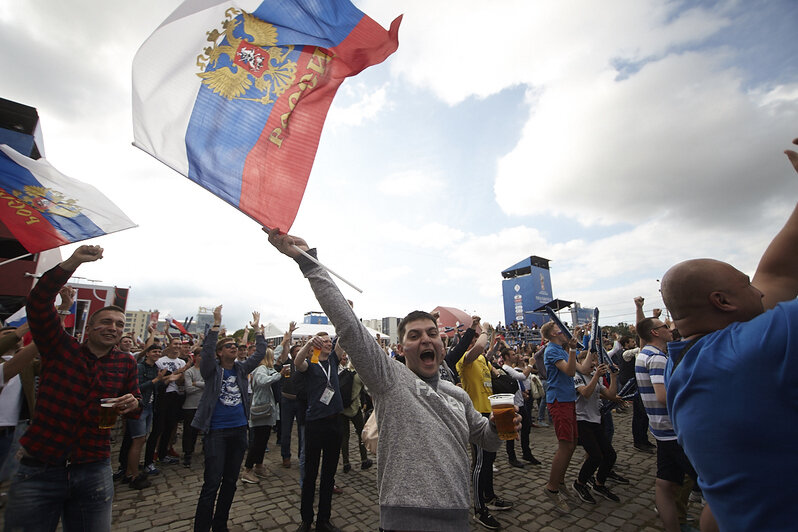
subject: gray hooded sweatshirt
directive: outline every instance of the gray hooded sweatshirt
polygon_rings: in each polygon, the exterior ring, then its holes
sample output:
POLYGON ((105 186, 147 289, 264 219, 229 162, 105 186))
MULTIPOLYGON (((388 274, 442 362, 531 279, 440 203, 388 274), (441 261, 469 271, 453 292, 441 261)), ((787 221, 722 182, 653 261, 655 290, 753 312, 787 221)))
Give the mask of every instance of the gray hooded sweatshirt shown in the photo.
POLYGON ((488 450, 497 451, 501 444, 495 429, 474 407, 466 392, 453 384, 439 379, 437 374, 429 380, 423 380, 402 364, 389 358, 357 318, 349 304, 325 271, 303 256, 296 259, 323 310, 335 327, 339 342, 348 354, 374 401, 379 433, 377 477, 380 509, 380 527, 387 530, 446 531, 460 532, 469 528, 470 502, 470 473, 469 442, 488 450))

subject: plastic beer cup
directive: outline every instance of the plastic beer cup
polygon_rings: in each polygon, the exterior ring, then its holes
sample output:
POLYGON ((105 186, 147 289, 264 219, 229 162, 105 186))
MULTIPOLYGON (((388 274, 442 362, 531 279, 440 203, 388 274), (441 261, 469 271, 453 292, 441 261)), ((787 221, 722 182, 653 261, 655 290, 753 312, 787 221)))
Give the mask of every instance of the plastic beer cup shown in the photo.
POLYGON ((109 429, 115 427, 118 413, 115 400, 110 398, 104 398, 100 400, 100 410, 99 429, 109 429))
POLYGON ((515 429, 514 421, 515 415, 514 398, 514 394, 496 394, 489 397, 496 427, 500 440, 513 440, 518 439, 518 434, 515 429))

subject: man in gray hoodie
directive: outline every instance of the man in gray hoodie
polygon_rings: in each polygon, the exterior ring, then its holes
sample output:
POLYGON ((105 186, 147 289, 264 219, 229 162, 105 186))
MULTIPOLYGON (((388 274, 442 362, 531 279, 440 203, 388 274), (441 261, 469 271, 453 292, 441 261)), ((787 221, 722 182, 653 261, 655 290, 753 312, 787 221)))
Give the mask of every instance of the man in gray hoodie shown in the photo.
MULTIPOLYGON (((380 527, 384 530, 414 530, 461 531, 469 528, 470 500, 470 468, 468 451, 469 442, 494 451, 501 445, 492 417, 486 419, 476 411, 465 391, 449 382, 440 380, 438 370, 445 353, 434 316, 422 311, 413 311, 400 322, 398 352, 405 357, 406 366, 391 359, 369 334, 325 270, 301 254, 296 247, 314 255, 303 239, 281 233, 275 229, 270 231, 269 241, 282 253, 296 260, 322 308, 335 327, 340 344, 347 352, 374 400, 380 437, 378 445, 378 477, 380 512, 380 527)), ((516 415, 516 430, 520 429, 521 417, 516 415)))

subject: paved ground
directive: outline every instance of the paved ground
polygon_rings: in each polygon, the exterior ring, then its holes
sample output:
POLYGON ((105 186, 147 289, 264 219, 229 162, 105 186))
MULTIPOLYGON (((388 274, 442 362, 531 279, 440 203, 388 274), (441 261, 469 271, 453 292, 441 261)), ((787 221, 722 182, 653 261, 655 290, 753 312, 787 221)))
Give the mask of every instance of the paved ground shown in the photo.
MULTIPOLYGON (((597 506, 574 503, 571 516, 558 516, 541 494, 556 445, 553 428, 532 428, 532 450, 544 465, 518 469, 509 466, 504 448, 497 455, 496 494, 514 503, 514 509, 494 514, 506 530, 527 530, 579 532, 586 531, 656 531, 662 529, 654 508, 655 456, 636 451, 631 445, 631 407, 628 414, 615 414, 616 432, 614 443, 618 456, 617 471, 632 481, 629 486, 614 486, 614 490, 621 498, 621 503, 613 503, 597 496, 597 506)), ((164 466, 162 474, 152 477, 153 486, 140 492, 132 489, 117 483, 113 511, 113 530, 122 532, 153 531, 188 531, 193 529, 193 516, 202 481, 202 456, 198 455, 190 470, 180 466, 164 466)), ((293 532, 300 523, 298 471, 296 463, 289 469, 281 468, 279 450, 272 436, 265 462, 271 477, 256 485, 240 483, 231 512, 230 532, 262 530, 293 532)), ((346 531, 377 531, 379 520, 376 487, 376 467, 362 472, 356 464, 350 473, 344 474, 339 466, 335 482, 345 492, 334 496, 332 523, 346 531)), ((568 484, 573 480, 583 460, 583 451, 578 447, 567 474, 568 484)), ((350 457, 359 457, 352 437, 350 457)), ((487 530, 474 522, 470 530, 487 530)), ((691 506, 689 514, 696 515, 699 510, 691 506)), ((419 448, 419 459, 423 459, 423 450, 419 448)), ((113 446, 115 460, 118 443, 113 446)))

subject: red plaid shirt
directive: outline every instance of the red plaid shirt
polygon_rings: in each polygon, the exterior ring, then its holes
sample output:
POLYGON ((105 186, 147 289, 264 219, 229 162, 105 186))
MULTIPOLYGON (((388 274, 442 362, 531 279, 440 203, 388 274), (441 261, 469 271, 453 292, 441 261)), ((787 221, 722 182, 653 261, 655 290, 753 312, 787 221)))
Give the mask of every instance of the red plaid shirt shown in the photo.
POLYGON ((102 397, 116 397, 131 393, 140 399, 136 362, 132 357, 114 348, 108 355, 98 358, 63 329, 54 306, 56 294, 72 274, 58 266, 44 274, 28 296, 27 315, 30 330, 41 355, 41 371, 37 400, 31 425, 19 442, 33 458, 46 463, 59 464, 67 460, 76 463, 96 462, 110 457, 110 429, 98 429, 100 401, 102 397))

